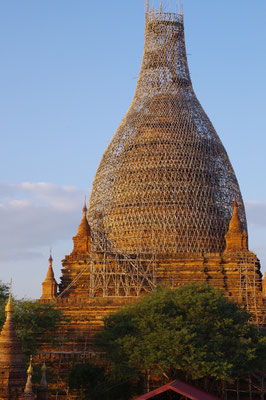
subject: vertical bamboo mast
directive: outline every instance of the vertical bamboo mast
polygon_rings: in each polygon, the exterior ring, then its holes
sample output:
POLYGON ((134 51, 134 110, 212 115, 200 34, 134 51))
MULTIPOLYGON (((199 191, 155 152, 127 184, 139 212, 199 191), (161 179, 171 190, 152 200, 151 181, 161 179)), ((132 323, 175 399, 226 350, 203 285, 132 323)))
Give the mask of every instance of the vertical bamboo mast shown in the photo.
POLYGON ((183 0, 178 0, 178 4, 179 12, 180 15, 183 15, 183 0))
POLYGON ((148 13, 149 9, 149 0, 145 0, 145 13, 148 13))

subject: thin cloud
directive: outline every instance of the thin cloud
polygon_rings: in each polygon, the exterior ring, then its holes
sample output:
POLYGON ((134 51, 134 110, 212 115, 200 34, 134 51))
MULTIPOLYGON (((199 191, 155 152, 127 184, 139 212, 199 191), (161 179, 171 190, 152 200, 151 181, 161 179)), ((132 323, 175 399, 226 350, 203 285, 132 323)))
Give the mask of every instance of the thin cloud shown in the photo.
POLYGON ((67 210, 75 209, 81 200, 82 191, 79 188, 71 186, 59 186, 55 184, 43 182, 38 183, 24 182, 16 185, 14 184, 0 184, 0 204, 8 206, 15 202, 24 201, 26 202, 30 200, 35 204, 36 203, 53 207, 60 210, 64 209, 67 210))
POLYGON ((38 248, 45 247, 55 246, 59 241, 71 238, 77 228, 81 215, 84 199, 84 192, 79 188, 71 186, 60 186, 46 182, 36 183, 24 182, 16 185, 12 184, 2 184, 0 188, 0 237, 1 261, 11 260, 23 260, 36 258, 40 257, 40 252, 38 248))
MULTIPOLYGON (((52 183, 42 182, 37 183, 27 182, 23 182, 19 184, 0 184, 0 238, 1 258, 0 263, 4 263, 11 260, 15 262, 38 259, 42 256, 41 249, 52 247, 56 247, 61 241, 70 240, 76 232, 81 216, 85 191, 73 186, 60 186, 52 183)), ((264 252, 261 253, 264 236, 266 241, 266 234, 261 236, 257 233, 266 228, 266 203, 254 201, 247 201, 246 208, 249 228, 250 243, 253 243, 251 250, 256 250, 260 245, 260 250, 258 255, 265 259, 264 252), (258 243, 257 237, 260 237, 260 243, 258 243)))
POLYGON ((257 228, 266 228, 266 203, 262 202, 254 201, 248 201, 245 203, 247 216, 248 224, 253 226, 257 228))

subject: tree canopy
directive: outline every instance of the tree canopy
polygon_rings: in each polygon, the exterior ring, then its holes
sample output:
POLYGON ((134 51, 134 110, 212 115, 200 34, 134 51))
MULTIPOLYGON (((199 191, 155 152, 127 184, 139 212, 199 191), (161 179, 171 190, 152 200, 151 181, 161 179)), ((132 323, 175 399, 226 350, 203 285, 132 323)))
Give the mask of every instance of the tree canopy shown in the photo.
POLYGON ((9 286, 5 284, 1 281, 0 282, 0 305, 4 300, 4 302, 8 299, 9 291, 9 286))
MULTIPOLYGON (((17 334, 22 344, 22 349, 26 358, 36 353, 40 347, 41 342, 52 343, 56 343, 57 339, 56 333, 60 324, 65 318, 60 310, 56 309, 52 303, 41 303, 37 301, 21 300, 13 300, 14 304, 14 309, 13 320, 17 334)), ((9 287, 6 285, 0 282, 0 330, 1 330, 5 320, 5 305, 8 297, 9 287)))
POLYGON ((144 372, 152 375, 172 379, 181 374, 187 379, 194 380, 206 378, 229 381, 236 377, 265 367, 266 345, 266 340, 256 327, 249 322, 250 314, 245 311, 237 304, 227 299, 221 291, 206 284, 201 285, 191 284, 175 290, 167 288, 161 288, 148 295, 143 297, 137 302, 107 317, 104 326, 96 336, 96 343, 101 351, 105 352, 111 363, 111 369, 118 371, 122 374, 125 370, 127 379, 131 372, 133 377, 144 372))
POLYGON ((69 375, 69 386, 71 390, 75 389, 79 389, 79 392, 82 397, 87 400, 119 400, 132 398, 132 395, 136 393, 135 388, 131 383, 132 377, 131 375, 129 380, 125 379, 123 375, 119 376, 113 374, 102 361, 100 366, 95 363, 87 363, 74 365, 69 375))
POLYGON ((9 294, 9 286, 0 281, 0 326, 1 328, 5 319, 5 305, 7 301, 9 294))

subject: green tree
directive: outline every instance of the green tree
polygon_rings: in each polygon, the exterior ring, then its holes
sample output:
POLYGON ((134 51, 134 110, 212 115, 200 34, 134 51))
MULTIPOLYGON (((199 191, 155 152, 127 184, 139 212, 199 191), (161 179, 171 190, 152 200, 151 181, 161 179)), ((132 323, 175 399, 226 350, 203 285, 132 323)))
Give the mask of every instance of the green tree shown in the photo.
POLYGON ((5 284, 1 281, 0 282, 0 301, 2 304, 2 301, 6 301, 8 299, 9 291, 9 286, 5 284))
POLYGON ((13 318, 17 334, 22 344, 22 350, 26 357, 35 354, 38 350, 43 342, 53 344, 57 344, 58 340, 57 334, 59 326, 66 319, 61 311, 55 308, 55 306, 51 303, 42 303, 34 301, 24 300, 15 301, 15 309, 13 318))
MULTIPOLYGON (((17 334, 22 344, 22 349, 25 356, 28 359, 30 355, 34 355, 40 347, 42 342, 56 344, 57 342, 57 333, 59 325, 66 319, 60 310, 56 309, 54 305, 50 303, 42 303, 34 301, 24 300, 13 300, 14 304, 14 309, 13 320, 17 334)), ((5 307, 8 296, 9 289, 7 285, 0 284, 0 328, 1 330, 5 320, 5 307)))
POLYGON ((9 295, 9 286, 0 281, 0 327, 2 327, 5 317, 5 305, 9 295))
POLYGON ((88 400, 125 400, 131 398, 133 394, 139 393, 138 380, 134 386, 132 383, 132 375, 129 376, 129 379, 125 379, 125 374, 117 376, 113 374, 113 371, 109 369, 108 365, 102 363, 99 365, 95 363, 87 363, 74 365, 70 372, 68 381, 70 390, 78 389, 81 398, 88 400))
POLYGON ((81 395, 85 396, 89 399, 91 395, 93 399, 98 400, 98 391, 100 387, 101 383, 105 382, 105 371, 104 367, 88 363, 84 363, 86 364, 81 364, 75 365, 72 369, 69 374, 69 386, 71 390, 75 389, 79 389, 81 395))
POLYGON ((180 375, 189 380, 197 380, 206 378, 229 381, 236 377, 265 367, 266 345, 266 339, 249 321, 251 316, 234 302, 230 301, 218 290, 208 285, 201 285, 191 284, 175 290, 164 288, 159 289, 132 305, 122 309, 106 318, 104 326, 96 337, 96 343, 101 351, 105 352, 111 363, 111 369, 121 375, 126 371, 126 380, 131 372, 134 378, 138 374, 160 378, 173 379, 180 375))

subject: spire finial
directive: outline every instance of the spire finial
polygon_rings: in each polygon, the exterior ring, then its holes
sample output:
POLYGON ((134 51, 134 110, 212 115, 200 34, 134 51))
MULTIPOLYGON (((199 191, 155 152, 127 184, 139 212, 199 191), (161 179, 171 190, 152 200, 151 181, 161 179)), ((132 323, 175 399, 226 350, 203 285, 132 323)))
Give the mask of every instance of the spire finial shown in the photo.
POLYGON ((33 372, 32 361, 32 356, 30 356, 30 362, 29 366, 27 370, 27 375, 28 375, 26 384, 25 388, 24 393, 28 395, 27 398, 34 399, 34 395, 32 385, 32 376, 33 372), (33 396, 28 396, 31 395, 33 396))
POLYGON ((31 354, 30 359, 30 361, 29 366, 27 370, 28 375, 29 374, 32 374, 33 373, 32 360, 33 358, 31 354))
POLYGON ((42 371, 46 371, 47 369, 45 361, 44 361, 41 369, 42 371))
POLYGON ((149 10, 149 0, 145 0, 145 10, 147 14, 149 10))
POLYGON ((48 261, 49 261, 49 265, 47 274, 46 279, 49 278, 50 278, 54 279, 53 264, 52 251, 50 248, 50 255, 48 261))
POLYGON ((183 16, 183 0, 178 0, 179 14, 183 16))
POLYGON ((9 296, 8 301, 5 308, 6 313, 9 312, 13 312, 14 310, 14 308, 12 298, 12 278, 10 281, 10 285, 9 296))
POLYGON ((45 299, 46 300, 52 300, 57 297, 57 283, 54 276, 53 263, 52 252, 50 248, 50 250, 49 265, 45 280, 42 283, 42 287, 43 285, 41 300, 45 299))
POLYGON ((40 385, 40 389, 42 390, 46 390, 48 389, 48 385, 46 377, 46 372, 47 368, 45 362, 44 360, 44 362, 41 369, 42 371, 42 375, 40 385))
POLYGON ((50 248, 50 253, 49 260, 49 264, 52 265, 53 258, 52 257, 52 248, 50 248))
POLYGON ((231 251, 248 250, 248 238, 247 234, 244 229, 238 213, 238 204, 235 195, 235 200, 234 200, 232 216, 231 220, 229 224, 228 231, 225 236, 226 242, 226 247, 225 251, 231 251))
POLYGON ((86 199, 86 194, 85 196, 84 206, 83 209, 83 213, 86 213, 87 212, 86 199))

